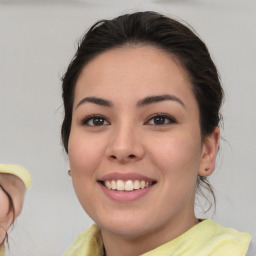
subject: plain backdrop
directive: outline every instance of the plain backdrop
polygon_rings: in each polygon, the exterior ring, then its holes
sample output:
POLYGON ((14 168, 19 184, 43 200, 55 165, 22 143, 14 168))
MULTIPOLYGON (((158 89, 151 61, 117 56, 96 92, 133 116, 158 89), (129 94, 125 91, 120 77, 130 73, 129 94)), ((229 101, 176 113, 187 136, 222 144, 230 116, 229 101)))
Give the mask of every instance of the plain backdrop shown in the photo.
POLYGON ((26 197, 24 211, 17 221, 14 229, 10 234, 10 251, 7 256, 52 256, 63 255, 65 250, 69 247, 78 234, 90 226, 92 222, 83 211, 75 195, 70 178, 67 174, 69 163, 60 141, 60 128, 63 112, 61 97, 61 78, 75 51, 78 40, 92 24, 101 18, 112 18, 118 15, 143 10, 154 10, 189 23, 206 43, 219 70, 226 95, 226 99, 223 108, 224 124, 217 168, 211 180, 216 190, 217 200, 216 212, 204 215, 197 209, 198 215, 205 217, 211 216, 221 224, 256 234, 256 145, 256 29, 256 0, 250 0, 172 0, 131 0, 127 1, 117 0, 45 1, 0 0, 0 163, 16 163, 24 166, 33 174, 33 185, 26 197))

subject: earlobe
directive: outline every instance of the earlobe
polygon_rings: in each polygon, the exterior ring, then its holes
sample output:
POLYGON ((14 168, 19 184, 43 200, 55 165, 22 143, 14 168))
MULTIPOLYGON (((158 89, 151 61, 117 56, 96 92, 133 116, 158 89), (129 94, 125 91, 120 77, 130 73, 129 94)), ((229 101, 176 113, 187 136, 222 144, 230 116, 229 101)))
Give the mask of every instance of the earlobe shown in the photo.
POLYGON ((198 174, 200 176, 210 176, 213 172, 215 168, 215 164, 217 152, 218 152, 219 144, 220 131, 219 127, 216 127, 212 134, 207 137, 204 142, 202 150, 201 162, 198 174))

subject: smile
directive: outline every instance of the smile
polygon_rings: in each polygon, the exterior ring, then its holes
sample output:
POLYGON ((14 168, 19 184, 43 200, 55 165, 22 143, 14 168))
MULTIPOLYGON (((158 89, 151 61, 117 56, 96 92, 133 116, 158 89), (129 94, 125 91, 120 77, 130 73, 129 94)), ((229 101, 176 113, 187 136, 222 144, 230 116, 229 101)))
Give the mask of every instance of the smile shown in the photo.
POLYGON ((109 173, 99 178, 97 181, 99 185, 105 195, 112 200, 117 201, 123 203, 138 200, 142 198, 148 194, 155 186, 153 185, 157 184, 157 180, 154 179, 141 174, 135 173, 128 173, 112 172, 114 173, 109 173))
POLYGON ((125 191, 130 191, 143 189, 148 187, 154 184, 155 183, 151 181, 139 180, 125 180, 127 181, 121 180, 105 180, 107 181, 102 181, 102 184, 107 188, 110 190, 125 191))

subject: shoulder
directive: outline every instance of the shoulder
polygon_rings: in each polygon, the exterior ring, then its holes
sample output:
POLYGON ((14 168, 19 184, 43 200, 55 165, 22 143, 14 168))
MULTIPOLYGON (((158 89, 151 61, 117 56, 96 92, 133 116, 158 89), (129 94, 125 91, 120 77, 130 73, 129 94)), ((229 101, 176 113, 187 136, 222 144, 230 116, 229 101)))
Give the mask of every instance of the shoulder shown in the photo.
POLYGON ((233 228, 227 227, 222 226, 212 221, 216 226, 216 229, 213 236, 212 237, 212 241, 214 241, 216 246, 215 250, 218 251, 218 250, 229 251, 231 256, 232 255, 238 255, 245 256, 247 252, 252 240, 252 236, 248 233, 239 231, 233 228))
POLYGON ((250 234, 236 230, 232 228, 223 227, 212 220, 208 219, 204 220, 187 231, 180 236, 157 248, 143 255, 146 256, 164 255, 167 256, 171 255, 180 256, 203 255, 206 256, 210 255, 213 256, 221 256, 225 255, 240 256, 256 256, 256 254, 246 255, 250 243, 252 238, 250 234))
POLYGON ((87 256, 93 255, 98 256, 102 256, 103 248, 103 243, 102 241, 100 229, 95 224, 92 226, 84 232, 79 235, 73 244, 65 254, 64 256, 82 256, 80 255, 87 256))

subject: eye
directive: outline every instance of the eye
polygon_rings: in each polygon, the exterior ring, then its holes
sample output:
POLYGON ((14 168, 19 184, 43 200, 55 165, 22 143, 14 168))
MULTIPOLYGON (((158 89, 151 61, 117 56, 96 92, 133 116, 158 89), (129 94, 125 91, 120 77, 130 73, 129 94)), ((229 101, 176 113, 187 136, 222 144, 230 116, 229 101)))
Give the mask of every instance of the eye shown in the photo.
POLYGON ((86 118, 82 121, 82 125, 93 126, 103 126, 111 124, 108 122, 104 116, 98 115, 92 115, 86 118))
POLYGON ((148 119, 148 122, 147 120, 146 124, 158 126, 162 126, 170 124, 177 123, 177 121, 172 117, 166 114, 155 114, 155 115, 148 119))

